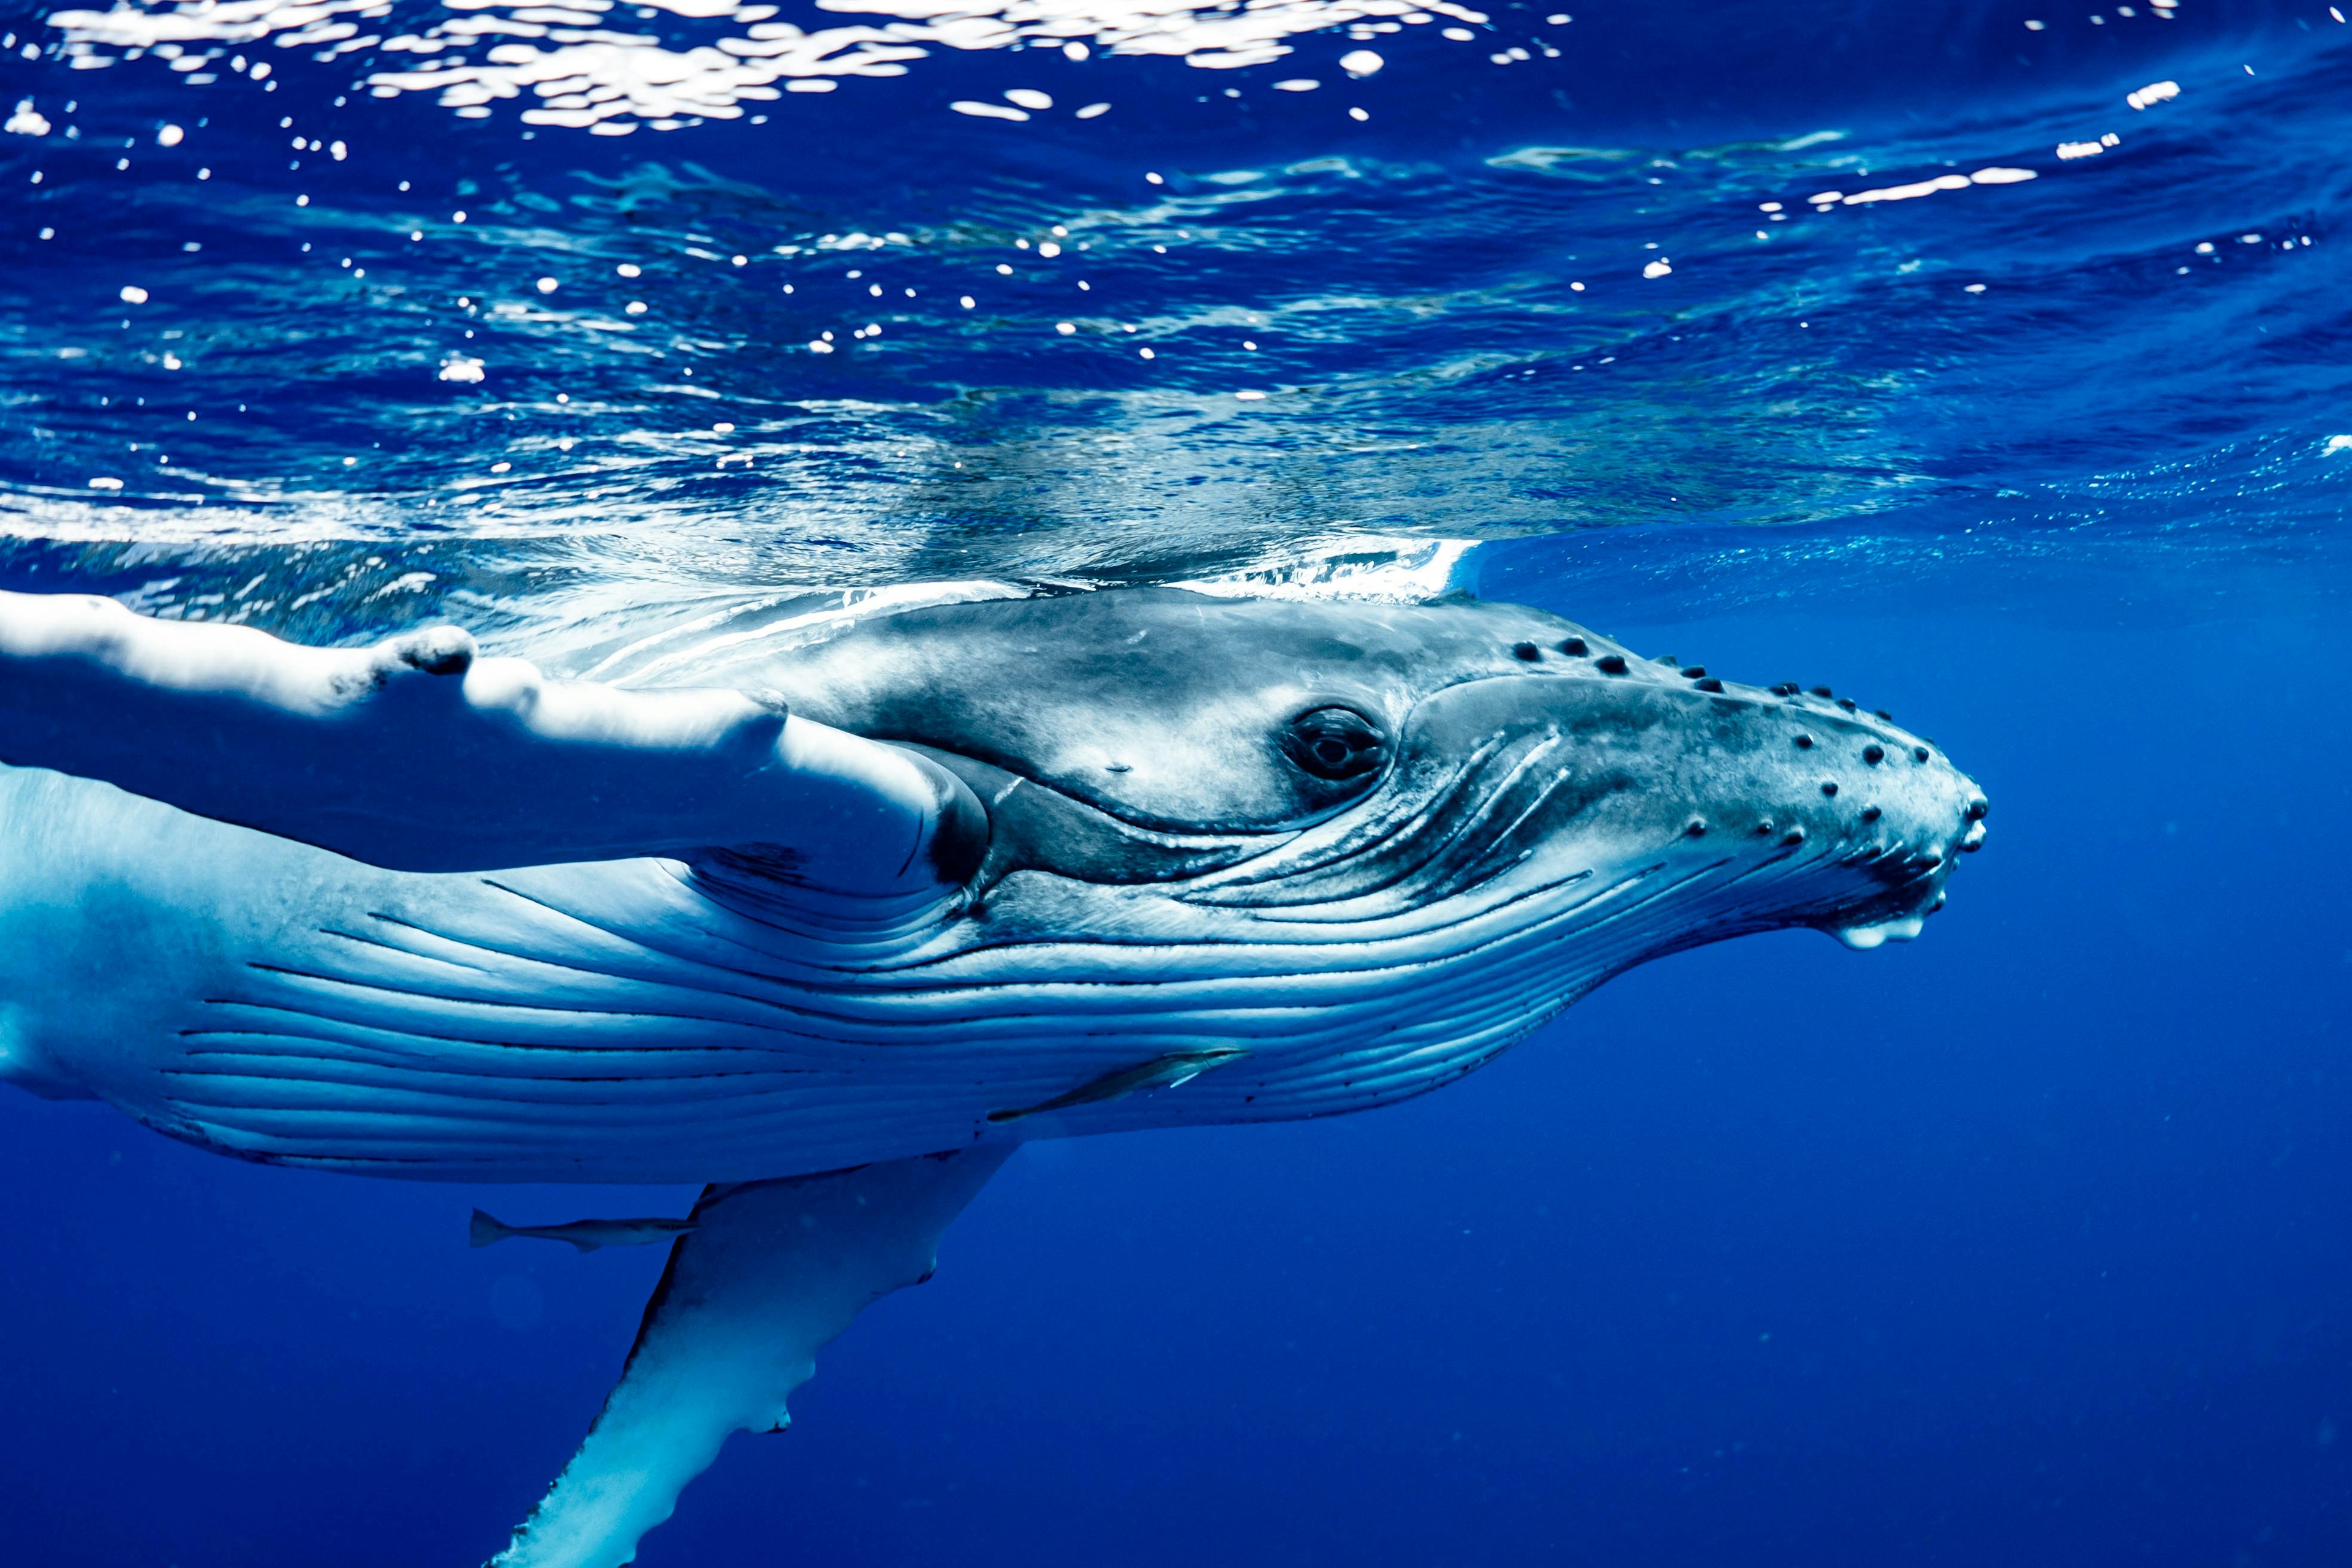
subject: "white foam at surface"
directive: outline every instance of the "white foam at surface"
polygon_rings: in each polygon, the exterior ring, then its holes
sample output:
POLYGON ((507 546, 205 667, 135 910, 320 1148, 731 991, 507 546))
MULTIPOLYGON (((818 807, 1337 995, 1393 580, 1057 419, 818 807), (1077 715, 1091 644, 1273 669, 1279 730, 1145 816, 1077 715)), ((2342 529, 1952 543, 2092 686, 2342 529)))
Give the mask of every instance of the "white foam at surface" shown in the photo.
MULTIPOLYGON (((826 91, 841 78, 898 76, 936 48, 973 50, 1048 44, 1061 48, 1181 58, 1196 67, 1231 68, 1265 63, 1290 53, 1289 37, 1376 18, 1444 16, 1483 25, 1487 14, 1444 0, 1258 0, 1236 11, 1184 0, 820 0, 819 11, 889 19, 881 26, 850 25, 810 30, 772 19, 777 8, 727 0, 646 0, 647 5, 683 18, 740 25, 710 44, 675 47, 659 37, 611 29, 612 0, 565 0, 558 6, 508 0, 444 0, 449 16, 416 32, 362 34, 381 0, 238 0, 186 6, 121 0, 110 10, 63 9, 47 18, 74 50, 105 47, 136 49, 197 42, 312 47, 322 62, 365 47, 418 57, 417 68, 371 73, 362 82, 376 98, 431 90, 441 104, 469 119, 506 100, 519 102, 525 123, 616 134, 742 116, 741 102, 772 100, 785 91, 826 91)), ((1341 65, 1360 76, 1380 68, 1379 57, 1365 49, 1348 57, 1368 68, 1341 65)), ((110 63, 112 58, 79 53, 75 65, 110 63)))
POLYGON ((1843 196, 1842 205, 1862 205, 1917 198, 1946 191, 1968 188, 1971 182, 1968 177, 1953 174, 1947 174, 1907 184, 1864 191, 1843 196))
POLYGON ((1268 561, 1236 573, 1175 583, 1171 585, 1216 596, 1376 600, 1392 602, 1421 602, 1471 586, 1475 574, 1469 563, 1477 541, 1452 539, 1420 539, 1369 534, 1340 538, 1300 554, 1268 561))

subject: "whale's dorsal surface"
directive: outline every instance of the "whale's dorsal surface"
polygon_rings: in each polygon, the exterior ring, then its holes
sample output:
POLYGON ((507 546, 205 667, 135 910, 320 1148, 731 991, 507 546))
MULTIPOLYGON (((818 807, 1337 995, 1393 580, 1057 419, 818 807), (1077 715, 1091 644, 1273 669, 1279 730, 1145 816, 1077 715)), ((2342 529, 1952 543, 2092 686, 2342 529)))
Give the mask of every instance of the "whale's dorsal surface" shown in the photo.
POLYGON ((1023 1138, 1331 1114, 1419 1094, 1472 1070, 1612 974, 1654 956, 1748 931, 1810 925, 1863 947, 1910 936, 1941 902, 1955 855, 1982 841, 1983 795, 1927 742, 1826 692, 1754 687, 1653 660, 1541 611, 1463 600, 1402 605, 1225 599, 1172 590, 1124 590, 950 605, 866 619, 791 650, 730 637, 603 683, 551 681, 442 627, 362 650, 305 649, 242 628, 162 624, 92 600, 0 594, 0 1076, 45 1094, 98 1096, 171 1135, 250 1159, 414 1179, 709 1183, 604 1416, 508 1556, 514 1564, 623 1563, 730 1429, 775 1425, 814 1353, 866 1300, 925 1275, 940 1228, 1023 1138))

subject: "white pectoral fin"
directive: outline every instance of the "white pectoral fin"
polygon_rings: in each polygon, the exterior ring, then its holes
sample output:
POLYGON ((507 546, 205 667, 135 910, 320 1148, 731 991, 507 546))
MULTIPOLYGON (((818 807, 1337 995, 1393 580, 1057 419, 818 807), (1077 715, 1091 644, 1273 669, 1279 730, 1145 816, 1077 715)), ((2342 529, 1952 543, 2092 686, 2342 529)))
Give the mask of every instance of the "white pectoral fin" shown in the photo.
POLYGON ((712 1462, 730 1434, 778 1430, 787 1424, 786 1397, 814 1373, 814 1356, 874 1300, 929 1277, 940 1236, 1016 1145, 1007 1142, 869 1165, 830 1174, 710 1187, 695 1207, 696 1229, 677 1241, 623 1373, 582 1446, 493 1568, 610 1568, 632 1562, 639 1538, 670 1516, 681 1489, 712 1462))
POLYGON ((476 658, 472 638, 457 627, 431 627, 367 649, 304 647, 247 627, 153 620, 101 597, 0 593, 0 762, 91 777, 179 807, 402 871, 456 871, 741 847, 794 880, 851 893, 898 893, 960 880, 967 840, 985 816, 962 786, 926 759, 799 719, 730 690, 629 691, 593 683, 551 681, 522 659, 476 658))

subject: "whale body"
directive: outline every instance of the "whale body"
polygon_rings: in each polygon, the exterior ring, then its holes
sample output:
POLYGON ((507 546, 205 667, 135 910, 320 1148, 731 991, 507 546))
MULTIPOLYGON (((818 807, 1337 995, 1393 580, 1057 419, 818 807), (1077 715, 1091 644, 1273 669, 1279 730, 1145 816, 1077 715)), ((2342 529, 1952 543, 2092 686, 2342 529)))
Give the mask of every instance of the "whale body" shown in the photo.
POLYGON ((503 1562, 621 1563, 730 1430, 776 1426, 811 1354, 873 1296, 927 1275, 938 1231, 1021 1139, 1329 1115, 1421 1094, 1472 1071, 1612 975, 1651 958, 1748 932, 1807 925, 1864 948, 1914 935, 1984 829, 1984 795, 1930 742, 1829 693, 1748 686, 1654 660, 1544 612, 1461 598, 1415 605, 1255 600, 1137 588, 942 605, 844 622, 803 647, 717 637, 594 684, 550 682, 445 627, 370 650, 300 650, 249 632, 146 623, 102 602, 0 596, 0 1076, 45 1095, 100 1097, 165 1134, 249 1160, 414 1179, 709 1184, 604 1418, 503 1562))

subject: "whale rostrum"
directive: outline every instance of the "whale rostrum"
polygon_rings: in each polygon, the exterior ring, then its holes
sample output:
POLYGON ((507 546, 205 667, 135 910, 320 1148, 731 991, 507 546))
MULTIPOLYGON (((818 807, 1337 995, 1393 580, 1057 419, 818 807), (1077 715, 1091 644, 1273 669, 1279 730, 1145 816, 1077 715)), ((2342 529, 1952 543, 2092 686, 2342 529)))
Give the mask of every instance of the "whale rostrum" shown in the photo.
POLYGON ((777 1424, 812 1355, 868 1299, 927 1275, 937 1233, 1022 1139, 1335 1114, 1419 1094, 1470 1072, 1612 974, 1651 958, 1746 932, 1808 925, 1862 949, 1917 935, 1961 854, 1983 842, 1985 797, 1933 744, 1824 691, 1756 687, 1652 659, 1541 611, 1456 597, 1422 605, 1223 598, 1167 588, 948 603, 843 621, 801 647, 732 636, 564 682, 439 626, 369 649, 300 648, 245 628, 150 621, 103 600, 0 594, 0 1074, 38 1094, 102 1098, 163 1133, 247 1159, 409 1179, 710 1184, 691 1223, 679 1236, 625 1374, 582 1453, 502 1561, 620 1563, 731 1429, 777 1424))

